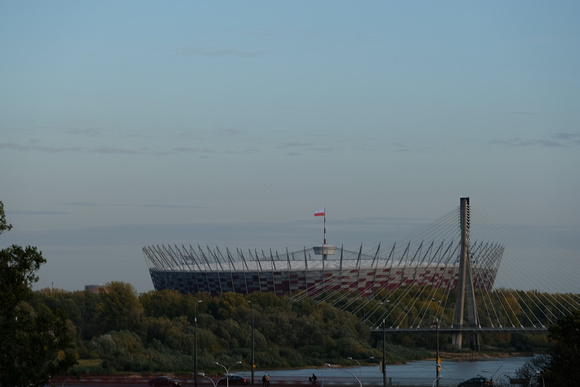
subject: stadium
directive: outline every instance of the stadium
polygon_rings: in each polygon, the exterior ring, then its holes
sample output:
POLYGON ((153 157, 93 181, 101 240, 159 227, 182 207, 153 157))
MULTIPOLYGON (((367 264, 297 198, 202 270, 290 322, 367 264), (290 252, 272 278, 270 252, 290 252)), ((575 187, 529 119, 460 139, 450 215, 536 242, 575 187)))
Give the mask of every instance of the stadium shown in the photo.
POLYGON ((265 251, 222 248, 173 246, 144 246, 143 250, 155 290, 172 289, 184 293, 207 292, 214 296, 227 292, 247 294, 254 292, 271 292, 280 295, 303 292, 312 297, 326 291, 342 291, 355 292, 364 297, 372 297, 383 290, 395 290, 401 287, 416 285, 449 290, 457 288, 458 281, 464 281, 466 269, 474 290, 492 290, 504 250, 501 244, 490 242, 469 243, 469 198, 462 198, 459 210, 461 227, 456 227, 456 212, 452 211, 438 221, 447 232, 436 232, 437 237, 429 237, 430 243, 425 242, 425 234, 414 243, 409 239, 399 243, 395 242, 389 249, 381 250, 381 245, 363 253, 363 245, 356 251, 328 245, 326 235, 326 209, 318 211, 313 216, 324 216, 324 237, 322 245, 291 252, 265 251), (457 239, 457 230, 462 234, 457 239))
MULTIPOLYGON (((310 296, 315 296, 325 291, 357 291, 361 296, 370 297, 384 289, 393 290, 408 285, 431 286, 436 288, 455 289, 459 274, 460 242, 431 241, 428 245, 421 241, 416 244, 409 242, 405 244, 394 243, 389 249, 381 250, 380 245, 365 253, 362 246, 356 251, 326 245, 290 252, 247 250, 214 247, 163 245, 142 247, 155 290, 173 289, 183 293, 207 292, 215 296, 225 292, 248 294, 254 292, 273 292, 280 295, 304 291, 310 296)), ((492 290, 504 249, 499 243, 473 243, 470 255, 474 289, 492 290)))

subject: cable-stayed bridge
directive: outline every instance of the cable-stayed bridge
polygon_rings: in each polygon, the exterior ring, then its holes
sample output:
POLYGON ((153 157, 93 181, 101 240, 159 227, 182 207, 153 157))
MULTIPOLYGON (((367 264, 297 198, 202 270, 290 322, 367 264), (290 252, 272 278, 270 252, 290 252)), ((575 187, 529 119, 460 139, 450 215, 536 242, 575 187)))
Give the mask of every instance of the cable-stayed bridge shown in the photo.
MULTIPOLYGON (((374 331, 404 333, 439 332, 452 334, 454 347, 461 348, 463 334, 470 334, 472 347, 479 348, 479 333, 544 333, 550 324, 580 308, 580 294, 569 292, 544 292, 523 289, 551 289, 554 285, 541 280, 549 273, 534 273, 534 267, 549 259, 567 267, 552 267, 563 271, 559 279, 573 283, 579 283, 575 278, 580 274, 578 259, 557 248, 547 247, 532 238, 494 222, 474 224, 468 198, 461 198, 460 206, 402 241, 396 242, 387 248, 380 246, 375 250, 363 253, 361 245, 355 264, 343 264, 344 249, 340 250, 340 270, 330 271, 319 281, 294 296, 296 300, 306 297, 313 297, 320 303, 324 302, 352 312, 371 325, 374 331), (511 272, 504 276, 504 286, 496 286, 507 245, 513 247, 506 270, 511 272), (529 280, 537 281, 530 285, 529 280)), ((484 221, 486 215, 477 213, 484 221)))
MULTIPOLYGON (((308 297, 350 311, 376 330, 395 332, 419 332, 439 330, 453 334, 453 344, 461 348, 463 333, 506 332, 543 332, 559 318, 580 309, 579 257, 561 248, 551 246, 470 208, 469 198, 461 198, 459 206, 401 240, 364 251, 362 245, 355 251, 326 244, 326 216, 324 245, 291 252, 265 251, 178 245, 147 246, 143 249, 155 289, 174 289, 184 293, 208 292, 215 296, 225 292, 250 293, 258 291, 291 296, 295 301, 308 297), (565 283, 570 290, 562 290, 565 283)), ((476 334, 471 346, 479 346, 476 334)))

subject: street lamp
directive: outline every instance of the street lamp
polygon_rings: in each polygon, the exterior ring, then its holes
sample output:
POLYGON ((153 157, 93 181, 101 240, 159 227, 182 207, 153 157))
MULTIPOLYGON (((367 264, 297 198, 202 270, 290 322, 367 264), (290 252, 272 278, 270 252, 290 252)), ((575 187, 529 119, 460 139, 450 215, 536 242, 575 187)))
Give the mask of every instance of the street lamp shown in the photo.
POLYGON ((217 385, 215 381, 211 378, 207 376, 203 373, 199 373, 199 376, 203 377, 211 381, 214 387, 217 387, 217 385))
MULTIPOLYGON (((363 378, 362 377, 362 363, 356 359, 354 359, 351 357, 347 357, 348 360, 351 360, 357 362, 359 366, 359 376, 362 383, 363 378)), ((373 358, 372 356, 367 359, 369 360, 374 360, 374 356, 373 358)))
POLYGON ((215 364, 221 366, 226 372, 226 387, 229 387, 229 376, 230 372, 229 370, 236 365, 240 364, 243 362, 239 361, 235 363, 226 368, 226 367, 218 362, 215 362, 215 364))
POLYGON ((359 366, 359 376, 362 381, 362 367, 361 362, 357 361, 359 360, 354 359, 351 357, 347 357, 348 360, 356 361, 359 366))
MULTIPOLYGON (((383 377, 383 387, 387 387, 386 370, 386 326, 386 321, 383 317, 382 325, 383 341, 382 362, 381 369, 383 377)), ((391 300, 387 299, 380 304, 382 305, 385 303, 389 303, 390 301, 391 300)))
MULTIPOLYGON (((437 316, 435 320, 436 334, 436 386, 439 387, 440 385, 440 371, 441 365, 439 349, 439 328, 440 324, 437 316)), ((441 302, 442 301, 437 301, 439 306, 440 306, 441 302)), ((435 301, 434 297, 431 301, 435 301)))
POLYGON ((251 380, 252 386, 254 383, 255 361, 255 356, 254 358, 255 350, 255 317, 253 304, 250 300, 246 301, 251 305, 252 313, 252 330, 251 351, 251 380))
POLYGON ((384 318, 383 321, 383 331, 382 329, 383 335, 383 341, 382 362, 382 367, 383 383, 383 387, 386 387, 386 359, 386 333, 385 328, 386 322, 384 318))
POLYGON ((202 302, 202 300, 198 300, 194 305, 195 305, 194 310, 195 311, 194 316, 194 386, 196 387, 198 386, 198 382, 197 378, 198 374, 197 369, 197 304, 202 302))
POLYGON ((436 386, 439 387, 440 371, 441 365, 439 349, 439 320, 440 319, 436 318, 436 351, 436 386))
MULTIPOLYGON (((347 373, 354 377, 358 382, 359 383, 359 387, 363 387, 363 385, 360 379, 355 375, 349 371, 345 369, 341 368, 337 368, 337 369, 347 373)), ((328 363, 325 363, 325 366, 329 368, 332 366, 328 363)))

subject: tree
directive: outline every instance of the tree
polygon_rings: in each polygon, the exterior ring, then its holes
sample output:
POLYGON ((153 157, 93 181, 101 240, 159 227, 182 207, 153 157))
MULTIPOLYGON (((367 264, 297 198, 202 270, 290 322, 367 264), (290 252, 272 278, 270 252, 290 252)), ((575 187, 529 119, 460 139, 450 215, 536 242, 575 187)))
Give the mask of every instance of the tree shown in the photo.
MULTIPOLYGON (((67 317, 61 312, 53 313, 46 308, 34 309, 29 302, 33 300, 32 284, 38 281, 36 273, 42 264, 46 261, 36 247, 29 246, 25 248, 16 245, 0 250, 0 326, 0 386, 44 386, 52 375, 64 372, 76 362, 73 352, 73 343, 67 327, 67 317)), ((0 235, 13 227, 6 222, 3 205, 0 201, 0 235)))
POLYGON ((127 283, 113 281, 109 283, 104 287, 100 289, 100 302, 97 306, 97 310, 101 324, 104 333, 114 330, 126 330, 139 332, 142 327, 142 322, 144 311, 143 307, 133 286, 127 283))
POLYGON ((555 341, 555 346, 550 350, 551 359, 549 363, 542 373, 545 380, 546 385, 561 386, 569 386, 576 385, 580 379, 580 310, 578 310, 558 320, 557 323, 549 328, 550 338, 555 341))
POLYGON ((521 379, 525 380, 527 386, 534 380, 536 385, 542 385, 542 378, 546 385, 551 386, 577 386, 580 379, 580 369, 578 366, 580 363, 580 309, 568 315, 557 320, 555 324, 549 327, 549 337, 554 344, 547 354, 535 356, 529 360, 516 372, 516 376, 521 379))
POLYGON ((7 223, 5 215, 3 202, 0 201, 0 234, 1 234, 12 229, 12 225, 7 223))
POLYGON ((533 357, 526 361, 523 366, 516 371, 515 375, 517 379, 524 381, 524 386, 530 386, 533 380, 537 382, 539 378, 538 373, 548 365, 550 360, 550 356, 545 354, 541 354, 533 357))

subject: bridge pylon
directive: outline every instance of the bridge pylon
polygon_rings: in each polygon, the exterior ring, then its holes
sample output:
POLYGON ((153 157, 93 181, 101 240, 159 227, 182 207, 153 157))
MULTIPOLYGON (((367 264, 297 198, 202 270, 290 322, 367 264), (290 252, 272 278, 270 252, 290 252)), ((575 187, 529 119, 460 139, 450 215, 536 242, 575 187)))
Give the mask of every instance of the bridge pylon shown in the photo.
MULTIPOLYGON (((476 306, 473 281, 473 275, 471 263, 470 244, 470 234, 469 236, 470 224, 469 197, 460 197, 460 219, 461 241, 461 247, 458 278, 456 286, 456 300, 453 324, 453 328, 459 329, 463 328, 464 320, 464 309, 466 303, 467 305, 467 323, 470 328, 478 327, 479 323, 476 306)), ((462 345, 462 333, 459 331, 453 334, 452 343, 456 349, 461 349, 462 345)), ((473 339, 472 346, 474 350, 479 350, 479 337, 477 333, 473 333, 473 339)))

